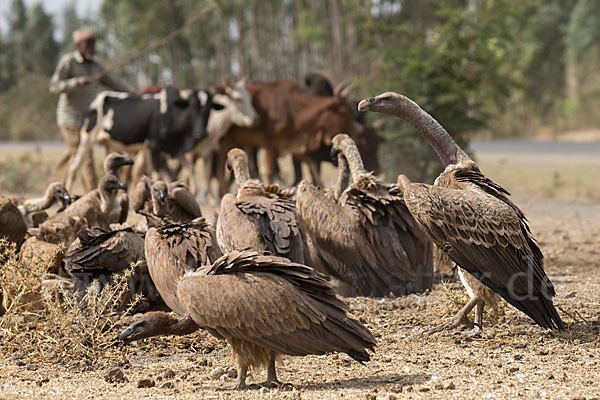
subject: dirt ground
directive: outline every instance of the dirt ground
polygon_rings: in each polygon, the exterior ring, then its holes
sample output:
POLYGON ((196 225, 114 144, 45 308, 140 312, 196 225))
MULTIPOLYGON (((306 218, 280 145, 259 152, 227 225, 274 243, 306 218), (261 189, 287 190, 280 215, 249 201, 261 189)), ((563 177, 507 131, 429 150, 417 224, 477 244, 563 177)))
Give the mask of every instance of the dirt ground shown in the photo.
MULTIPOLYGON (((191 398, 214 399, 326 399, 465 398, 506 399, 511 398, 600 399, 600 182, 600 157, 563 155, 494 153, 479 154, 480 165, 485 173, 512 192, 515 200, 528 215, 532 229, 546 257, 546 270, 557 290, 555 303, 569 328, 565 333, 548 332, 536 326, 525 315, 506 304, 504 316, 495 322, 486 317, 484 328, 491 338, 466 339, 451 333, 431 335, 421 334, 424 330, 442 322, 449 314, 449 303, 442 283, 436 283, 432 291, 421 296, 413 295, 403 298, 385 299, 347 298, 353 314, 367 324, 377 338, 378 344, 370 362, 360 365, 344 354, 285 358, 278 366, 279 379, 292 385, 282 389, 263 389, 241 392, 218 389, 234 382, 226 373, 233 364, 227 346, 202 331, 184 338, 156 338, 140 343, 110 348, 104 357, 91 361, 36 362, 20 352, 10 353, 0 349, 0 399, 45 398, 191 398), (116 368, 123 373, 123 382, 110 383, 107 374, 116 368)), ((260 382, 266 380, 266 371, 255 371, 248 382, 260 382)), ((461 290, 460 282, 452 281, 448 288, 461 290)))

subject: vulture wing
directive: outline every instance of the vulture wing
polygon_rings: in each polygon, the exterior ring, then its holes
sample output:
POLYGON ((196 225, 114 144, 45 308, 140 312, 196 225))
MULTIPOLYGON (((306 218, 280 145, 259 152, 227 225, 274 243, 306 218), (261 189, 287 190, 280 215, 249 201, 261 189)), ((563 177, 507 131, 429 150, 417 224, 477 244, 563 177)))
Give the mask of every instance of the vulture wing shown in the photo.
POLYGON ((375 340, 368 330, 359 322, 351 318, 345 313, 346 305, 336 297, 334 291, 324 278, 311 268, 291 262, 283 258, 248 251, 240 252, 235 251, 217 260, 210 269, 185 276, 178 285, 179 298, 197 324, 216 330, 221 336, 246 340, 273 351, 291 355, 322 354, 333 351, 345 352, 360 362, 370 360, 366 349, 373 349, 375 340))
POLYGON ((298 213, 301 226, 311 238, 316 247, 316 251, 329 273, 351 284, 362 295, 386 296, 391 292, 398 294, 405 294, 419 290, 421 284, 416 281, 418 276, 425 276, 424 270, 432 268, 431 246, 417 227, 405 206, 401 197, 382 188, 380 196, 360 189, 354 184, 350 190, 344 193, 338 204, 331 196, 324 195, 312 185, 307 184, 297 194, 298 213))
POLYGON ((266 197, 258 196, 251 201, 244 201, 236 203, 239 210, 256 222, 257 227, 270 252, 273 254, 288 258, 295 262, 308 264, 306 242, 301 232, 298 228, 296 220, 296 206, 293 200, 276 196, 270 196, 266 197))
POLYGON ((511 203, 494 195, 498 191, 491 187, 486 191, 476 189, 470 190, 460 190, 422 184, 410 184, 404 195, 407 206, 415 219, 441 249, 448 254, 455 263, 470 273, 514 306, 525 313, 541 326, 546 328, 565 327, 552 303, 552 298, 555 294, 554 288, 543 268, 543 255, 531 236, 523 214, 511 203))

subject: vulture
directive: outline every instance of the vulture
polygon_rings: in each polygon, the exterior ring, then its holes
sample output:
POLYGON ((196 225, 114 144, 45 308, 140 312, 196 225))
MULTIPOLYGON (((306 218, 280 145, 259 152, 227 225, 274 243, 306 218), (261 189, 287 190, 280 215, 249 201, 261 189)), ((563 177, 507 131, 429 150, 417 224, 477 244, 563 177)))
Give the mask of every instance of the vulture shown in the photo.
MULTIPOLYGON (((121 168, 126 165, 134 165, 134 160, 119 153, 113 152, 106 157, 104 161, 104 175, 113 175, 119 177, 121 168)), ((116 223, 124 223, 127 218, 129 207, 129 200, 126 192, 117 194, 117 206, 114 207, 111 213, 111 220, 116 223)))
POLYGON ((471 300, 449 321, 431 330, 435 332, 468 324, 467 314, 475 307, 475 323, 470 335, 481 332, 482 316, 487 294, 483 289, 484 285, 531 318, 541 327, 562 330, 565 326, 552 302, 555 290, 543 268, 543 255, 531 233, 525 215, 509 198, 509 192, 485 176, 474 161, 459 147, 443 127, 432 117, 407 97, 393 92, 388 92, 363 100, 358 105, 359 111, 372 111, 385 113, 399 118, 409 123, 425 138, 438 154, 445 168, 432 185, 417 183, 409 184, 404 193, 404 201, 417 222, 437 246, 449 256, 459 267, 459 274, 471 300))
POLYGON ((221 201, 220 214, 217 223, 217 238, 222 249, 226 252, 235 250, 250 249, 258 251, 268 251, 273 254, 287 258, 294 262, 305 264, 310 264, 309 250, 303 233, 299 230, 296 220, 296 206, 291 196, 283 193, 275 186, 270 186, 268 192, 261 182, 250 178, 248 167, 248 159, 246 153, 240 149, 234 148, 227 153, 227 168, 232 170, 238 187, 237 195, 228 194, 224 195, 221 201))
POLYGON ((71 203, 71 198, 63 184, 60 182, 52 182, 47 188, 43 197, 26 200, 21 203, 18 207, 25 220, 28 227, 36 227, 48 217, 44 210, 45 210, 57 203, 61 203, 61 211, 71 203))
POLYGON ((248 368, 266 366, 268 371, 267 386, 280 384, 276 376, 275 361, 282 354, 297 356, 335 352, 344 352, 360 363, 371 360, 367 350, 373 350, 376 340, 361 323, 346 314, 347 305, 337 298, 332 288, 322 275, 309 267, 291 262, 284 258, 248 250, 230 252, 209 265, 198 268, 193 272, 189 271, 190 265, 183 262, 190 259, 177 247, 173 247, 174 240, 152 227, 146 235, 146 255, 150 271, 161 272, 164 286, 155 281, 161 293, 167 288, 174 304, 181 308, 178 312, 182 317, 156 312, 147 314, 121 333, 120 339, 126 342, 163 334, 187 334, 201 327, 228 343, 238 367, 238 375, 235 388, 245 389, 248 368))
POLYGON ((332 155, 338 156, 340 172, 338 183, 333 191, 322 190, 305 181, 301 182, 296 193, 298 220, 301 228, 311 240, 319 259, 314 262, 323 264, 327 273, 351 286, 355 295, 383 297, 390 294, 401 295, 423 291, 432 286, 432 244, 418 226, 404 203, 401 188, 396 185, 385 185, 376 177, 365 170, 358 150, 353 140, 345 134, 339 134, 332 140, 332 155), (353 181, 352 185, 342 188, 349 182, 348 169, 353 181))
MULTIPOLYGON (((74 289, 83 293, 87 290, 87 286, 95 279, 99 280, 101 284, 109 280, 112 274, 121 272, 129 268, 132 263, 145 260, 144 255, 144 234, 135 231, 129 227, 108 231, 95 228, 88 228, 79 231, 76 238, 71 244, 66 252, 64 259, 65 263, 65 269, 72 277, 74 289)), ((145 267, 136 273, 135 281, 143 279, 145 267)), ((145 293, 147 298, 149 293, 145 293)))
POLYGON ((15 243, 17 249, 19 249, 24 241, 27 228, 25 221, 17 205, 12 199, 2 198, 0 201, 0 239, 5 239, 10 242, 15 243))
POLYGON ((173 182, 167 185, 165 182, 159 180, 153 183, 151 187, 151 196, 153 211, 154 215, 161 218, 167 218, 175 222, 188 222, 194 219, 202 216, 200 208, 194 196, 182 182, 173 182))
POLYGON ((194 196, 181 181, 175 182, 168 184, 160 180, 155 182, 150 178, 144 175, 136 185, 132 193, 131 199, 133 210, 145 216, 149 226, 156 227, 162 225, 162 219, 167 219, 173 222, 188 222, 194 219, 202 216, 200 208, 194 196))
POLYGON ((56 224, 61 224, 68 228, 72 221, 75 217, 86 220, 89 227, 97 227, 103 229, 108 230, 110 224, 115 222, 113 211, 117 203, 117 194, 118 190, 127 190, 126 185, 120 181, 115 175, 110 174, 105 176, 98 182, 98 189, 90 192, 76 200, 63 211, 51 217, 40 225, 39 229, 41 234, 45 231, 50 231, 56 224))

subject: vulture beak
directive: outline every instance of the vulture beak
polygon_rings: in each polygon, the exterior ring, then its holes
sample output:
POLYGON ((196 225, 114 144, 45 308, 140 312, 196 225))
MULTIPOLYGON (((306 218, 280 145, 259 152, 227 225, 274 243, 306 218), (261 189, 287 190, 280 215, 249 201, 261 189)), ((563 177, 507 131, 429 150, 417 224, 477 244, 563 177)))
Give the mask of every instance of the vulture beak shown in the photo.
POLYGON ((122 165, 134 165, 134 160, 132 158, 128 157, 123 157, 121 164, 122 165))
POLYGON ((333 160, 333 163, 337 165, 337 160, 339 152, 339 150, 338 150, 333 147, 332 147, 330 151, 330 155, 332 160, 333 160))
POLYGON ((63 196, 62 200, 63 206, 71 204, 72 200, 69 194, 67 193, 66 192, 63 196))
POLYGON ((164 202, 166 200, 167 196, 167 191, 165 190, 160 190, 158 193, 159 200, 162 202, 164 202))
POLYGON ((118 185, 118 189, 121 189, 127 191, 127 185, 125 183, 121 182, 119 182, 118 185))
POLYGON ((125 343, 126 344, 131 342, 135 340, 135 339, 131 337, 134 333, 134 329, 133 325, 130 325, 120 333, 119 338, 119 340, 125 343))
POLYGON ((372 98, 365 99, 361 101, 358 105, 358 111, 361 112, 365 112, 370 110, 371 105, 373 105, 375 101, 375 99, 374 97, 370 97, 372 98))

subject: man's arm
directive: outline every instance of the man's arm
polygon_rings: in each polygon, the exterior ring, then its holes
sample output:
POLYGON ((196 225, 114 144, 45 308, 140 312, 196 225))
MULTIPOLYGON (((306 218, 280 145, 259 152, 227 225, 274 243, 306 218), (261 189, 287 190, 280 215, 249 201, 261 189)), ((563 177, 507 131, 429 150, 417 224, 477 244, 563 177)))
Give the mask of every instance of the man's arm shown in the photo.
MULTIPOLYGON (((118 79, 107 73, 100 78, 100 82, 105 86, 115 91, 122 92, 133 92, 131 89, 118 79)), ((105 69, 101 66, 102 72, 105 69)))
POLYGON ((76 87, 88 82, 85 77, 70 77, 70 59, 68 56, 64 56, 60 61, 51 79, 49 86, 49 92, 57 94, 66 92, 76 87))

